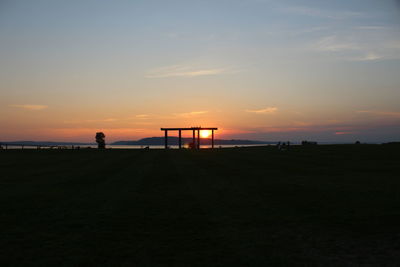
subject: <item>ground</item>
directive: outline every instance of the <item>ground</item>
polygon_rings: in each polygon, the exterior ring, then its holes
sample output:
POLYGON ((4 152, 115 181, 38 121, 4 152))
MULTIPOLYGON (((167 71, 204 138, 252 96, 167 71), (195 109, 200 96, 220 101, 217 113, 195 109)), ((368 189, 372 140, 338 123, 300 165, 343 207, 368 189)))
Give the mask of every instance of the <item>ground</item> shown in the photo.
POLYGON ((0 266, 244 266, 396 266, 400 261, 400 163, 399 147, 387 145, 325 145, 327 146, 293 147, 288 151, 279 151, 274 147, 236 148, 194 151, 188 150, 36 150, 0 150, 0 266))

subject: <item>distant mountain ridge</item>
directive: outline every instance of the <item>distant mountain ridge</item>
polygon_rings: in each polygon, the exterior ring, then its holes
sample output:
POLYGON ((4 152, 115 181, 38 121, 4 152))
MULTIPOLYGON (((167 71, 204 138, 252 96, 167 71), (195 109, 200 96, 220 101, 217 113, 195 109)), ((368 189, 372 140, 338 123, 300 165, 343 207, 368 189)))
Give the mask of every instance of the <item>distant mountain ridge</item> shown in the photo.
MULTIPOLYGON (((111 145, 164 145, 165 139, 164 137, 151 137, 149 138, 145 138, 135 141, 119 141, 111 143, 111 145)), ((219 139, 214 139, 214 145, 241 145, 264 144, 275 144, 278 142, 266 141, 259 141, 249 140, 233 139, 229 140, 219 139)), ((179 145, 179 137, 168 137, 168 145, 179 145)), ((211 138, 201 138, 199 142, 203 145, 211 145, 211 138)), ((182 138, 182 144, 187 144, 192 142, 192 138, 182 138)))

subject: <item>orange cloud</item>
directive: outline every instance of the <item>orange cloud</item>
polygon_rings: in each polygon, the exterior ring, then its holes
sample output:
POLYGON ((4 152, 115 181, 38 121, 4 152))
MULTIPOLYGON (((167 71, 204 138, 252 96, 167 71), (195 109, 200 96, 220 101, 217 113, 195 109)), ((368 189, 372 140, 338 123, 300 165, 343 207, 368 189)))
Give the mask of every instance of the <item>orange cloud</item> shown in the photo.
POLYGON ((341 132, 335 132, 335 135, 348 135, 355 134, 355 132, 349 132, 343 131, 341 132))
POLYGON ((151 116, 148 114, 139 114, 135 116, 136 118, 143 119, 147 119, 151 116))
POLYGON ((190 66, 180 65, 171 65, 173 66, 169 66, 153 70, 147 73, 146 78, 156 78, 179 77, 193 77, 211 75, 216 75, 223 74, 228 72, 228 70, 224 68, 198 68, 196 69, 190 66))
POLYGON ((11 107, 19 108, 23 109, 30 110, 34 111, 41 110, 48 108, 48 106, 44 105, 37 105, 27 104, 19 105, 16 104, 12 105, 8 105, 11 107))
POLYGON ((193 112, 181 113, 175 113, 174 115, 181 117, 190 117, 203 114, 208 113, 208 111, 191 111, 193 112))
POLYGON ((369 114, 382 116, 393 117, 400 118, 400 112, 384 111, 368 110, 361 110, 359 111, 355 111, 358 113, 364 113, 369 114))
POLYGON ((246 112, 260 114, 270 114, 274 113, 279 109, 276 107, 267 107, 267 108, 256 110, 246 110, 246 112))

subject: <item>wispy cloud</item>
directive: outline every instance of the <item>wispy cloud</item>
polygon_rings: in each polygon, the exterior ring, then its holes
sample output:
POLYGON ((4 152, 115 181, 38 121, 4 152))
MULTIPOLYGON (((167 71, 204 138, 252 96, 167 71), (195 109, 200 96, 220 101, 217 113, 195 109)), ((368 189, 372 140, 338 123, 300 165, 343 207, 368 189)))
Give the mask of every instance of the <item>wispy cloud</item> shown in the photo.
POLYGON ((92 123, 103 123, 122 122, 134 121, 138 122, 144 120, 149 119, 151 115, 149 114, 140 114, 133 116, 129 117, 111 118, 104 118, 92 119, 72 120, 67 120, 62 123, 69 124, 73 124, 92 123))
POLYGON ((366 54, 359 57, 355 57, 350 59, 353 61, 371 61, 378 60, 383 58, 383 56, 379 55, 374 52, 366 52, 366 54))
POLYGON ((381 116, 388 117, 400 118, 400 112, 385 111, 367 110, 359 110, 361 111, 356 111, 357 113, 361 113, 375 115, 381 116))
POLYGON ((148 119, 150 116, 150 114, 139 114, 135 116, 135 118, 142 119, 148 119))
POLYGON ((95 119, 77 120, 67 120, 62 123, 69 124, 76 124, 87 123, 104 122, 114 122, 119 121, 122 119, 112 118, 106 118, 102 119, 95 119))
POLYGON ((262 126, 250 128, 244 128, 247 130, 258 133, 262 133, 297 132, 329 132, 332 134, 338 135, 351 134, 355 134, 364 129, 368 129, 368 128, 373 126, 372 124, 352 123, 348 122, 340 123, 305 123, 307 124, 299 123, 294 123, 288 124, 278 125, 262 126))
POLYGON ((364 30, 360 32, 355 30, 349 30, 333 35, 322 37, 316 41, 312 46, 314 50, 319 52, 330 53, 338 59, 349 61, 372 61, 390 59, 400 59, 400 40, 396 39, 391 31, 387 30, 377 30, 368 26, 364 30))
POLYGON ((172 65, 174 66, 169 66, 152 70, 147 73, 145 77, 148 78, 156 78, 179 77, 195 77, 200 76, 217 75, 229 73, 232 73, 232 70, 227 68, 197 68, 189 66, 179 65, 172 65))
POLYGON ((335 132, 335 135, 351 135, 356 133, 357 132, 345 131, 337 131, 339 132, 335 132))
POLYGON ((295 36, 309 34, 321 32, 323 31, 327 31, 329 28, 330 27, 323 26, 324 27, 320 26, 316 27, 309 27, 299 30, 301 29, 295 29, 297 30, 291 33, 291 34, 295 36))
POLYGON ((354 27, 354 29, 359 30, 382 30, 387 28, 388 27, 380 26, 367 25, 365 26, 358 26, 354 27))
POLYGON ((86 120, 86 122, 114 122, 120 120, 116 118, 106 118, 104 119, 100 119, 86 120))
POLYGON ((278 11, 291 14, 305 16, 323 18, 330 19, 334 19, 338 20, 363 17, 367 16, 364 13, 352 11, 338 10, 336 11, 317 8, 305 6, 282 6, 275 9, 279 10, 278 11))
POLYGON ((276 107, 267 107, 267 108, 255 110, 246 110, 246 112, 260 114, 270 114, 274 113, 279 109, 276 107))
POLYGON ((41 110, 48 108, 48 106, 44 105, 37 105, 27 104, 21 105, 15 104, 13 105, 8 105, 11 107, 34 111, 41 110))
POLYGON ((362 48, 357 44, 352 42, 347 41, 339 40, 337 36, 333 35, 334 36, 329 36, 322 38, 317 42, 316 47, 318 50, 323 51, 337 52, 341 51, 350 50, 358 50, 362 48))
POLYGON ((181 113, 174 113, 175 116, 184 117, 189 117, 205 114, 209 112, 207 111, 191 111, 193 112, 181 113))

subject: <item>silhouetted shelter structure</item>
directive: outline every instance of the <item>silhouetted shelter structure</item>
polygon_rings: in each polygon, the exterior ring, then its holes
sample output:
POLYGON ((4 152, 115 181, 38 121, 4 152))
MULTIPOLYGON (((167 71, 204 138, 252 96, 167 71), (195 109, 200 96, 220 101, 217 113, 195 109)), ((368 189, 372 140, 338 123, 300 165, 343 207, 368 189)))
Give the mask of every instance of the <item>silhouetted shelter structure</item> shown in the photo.
POLYGON ((165 147, 167 150, 168 146, 168 131, 178 131, 179 135, 179 148, 182 148, 182 131, 192 131, 193 143, 193 147, 200 149, 200 131, 203 130, 211 130, 211 140, 212 148, 214 148, 214 131, 219 129, 218 128, 210 127, 193 127, 189 128, 161 128, 162 131, 164 131, 165 139, 165 147), (196 140, 196 130, 197 132, 197 143, 196 140))

